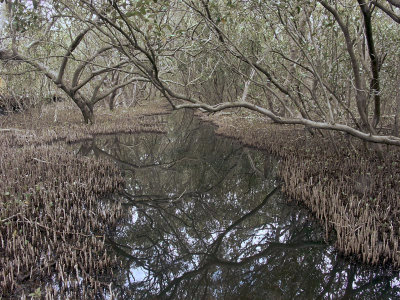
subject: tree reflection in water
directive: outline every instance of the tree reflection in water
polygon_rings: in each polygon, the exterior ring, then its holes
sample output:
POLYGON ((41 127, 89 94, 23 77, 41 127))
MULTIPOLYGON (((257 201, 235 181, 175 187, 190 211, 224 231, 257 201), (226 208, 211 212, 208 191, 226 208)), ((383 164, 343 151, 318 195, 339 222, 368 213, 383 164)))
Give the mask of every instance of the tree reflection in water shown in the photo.
POLYGON ((151 134, 121 135, 98 138, 86 142, 80 149, 80 154, 107 157, 119 164, 126 178, 126 188, 123 195, 116 195, 109 201, 122 201, 126 209, 125 218, 118 227, 109 234, 109 243, 121 259, 121 268, 114 272, 113 284, 114 290, 120 299, 157 299, 162 298, 185 299, 392 299, 400 297, 398 273, 387 270, 370 270, 344 260, 325 242, 323 232, 306 210, 286 201, 280 192, 275 173, 277 162, 264 153, 247 149, 236 142, 215 136, 212 127, 200 123, 187 114, 176 113, 169 122, 170 130, 168 135, 151 134))

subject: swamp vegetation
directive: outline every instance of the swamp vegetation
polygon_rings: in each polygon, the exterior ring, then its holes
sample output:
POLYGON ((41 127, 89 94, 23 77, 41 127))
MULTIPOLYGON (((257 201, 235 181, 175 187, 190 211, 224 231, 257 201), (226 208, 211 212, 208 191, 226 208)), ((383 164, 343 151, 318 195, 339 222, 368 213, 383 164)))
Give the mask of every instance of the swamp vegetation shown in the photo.
POLYGON ((277 179, 280 162, 266 153, 250 149, 231 139, 217 137, 212 126, 200 122, 189 113, 179 112, 169 118, 168 133, 163 135, 148 133, 134 135, 100 136, 78 145, 76 152, 106 158, 116 162, 123 171, 126 183, 124 192, 110 201, 121 202, 125 213, 115 233, 108 238, 112 249, 118 253, 123 265, 113 279, 114 294, 125 299, 169 298, 178 299, 186 298, 249 299, 325 299, 330 297, 367 299, 372 298, 390 299, 399 296, 398 273, 387 269, 370 269, 352 264, 340 256, 326 240, 324 230, 305 208, 301 208, 294 202, 288 202, 285 195, 279 191, 281 181, 277 179))
MULTIPOLYGON (((364 259, 361 252, 343 250, 342 245, 350 240, 342 239, 336 223, 325 228, 332 216, 306 201, 299 187, 292 187, 290 177, 299 166, 294 164, 289 168, 290 158, 263 144, 249 144, 259 132, 258 126, 250 127, 247 119, 228 116, 208 116, 206 124, 190 112, 171 113, 165 106, 139 106, 134 109, 110 113, 103 109, 97 112, 102 125, 84 126, 71 106, 60 103, 24 113, 4 116, 0 125, 12 125, 14 130, 2 131, 2 179, 1 212, 2 271, 1 276, 3 297, 27 298, 39 295, 48 298, 113 298, 122 299, 145 298, 200 298, 206 295, 216 298, 283 299, 296 297, 328 299, 331 295, 343 297, 393 299, 399 296, 398 273, 392 260, 385 259, 392 267, 370 269, 342 258, 342 254, 353 254, 356 262, 364 259), (313 218, 308 210, 286 199, 286 194, 309 205, 318 219, 313 218), (216 132, 239 139, 241 143, 216 136, 210 121, 220 124, 216 132), (79 134, 67 135, 66 125, 71 124, 79 134), (254 147, 269 150, 265 152, 250 150, 254 147), (53 120, 56 113, 61 116, 55 125, 53 120)), ((384 262, 385 253, 379 253, 377 261, 364 260, 374 264, 384 262)), ((271 126, 271 132, 265 133, 278 140, 278 135, 271 126)), ((354 192, 353 199, 365 201, 361 195, 354 192)), ((382 221, 375 212, 375 222, 382 221)), ((304 180, 297 174, 300 184, 304 180)), ((321 187, 314 192, 324 192, 321 187)), ((299 168, 305 173, 311 170, 299 168)))
POLYGON ((216 118, 207 118, 219 125, 217 132, 225 136, 233 137, 238 139, 248 146, 266 150, 273 155, 282 159, 279 176, 285 182, 283 190, 292 198, 306 204, 322 222, 328 237, 330 230, 334 228, 336 239, 336 246, 347 255, 355 254, 359 259, 366 263, 374 264, 390 262, 399 268, 400 263, 399 240, 400 233, 399 212, 400 153, 397 148, 386 147, 385 160, 377 159, 375 153, 365 151, 364 145, 347 137, 334 147, 329 139, 315 139, 300 128, 269 125, 267 129, 261 126, 266 120, 249 120, 245 118, 240 121, 224 116, 216 118))
POLYGON ((399 299, 400 238, 400 2, 396 0, 301 0, 297 1, 131 0, 127 1, 45 0, 5 0, 0 2, 0 298, 93 299, 133 299, 137 298, 244 299, 399 299))
MULTIPOLYGON (((93 127, 89 129, 75 119, 75 131, 69 131, 68 127, 74 123, 74 114, 70 107, 66 108, 63 103, 57 106, 40 111, 36 110, 23 114, 3 116, 0 124, 15 125, 15 128, 1 132, 1 176, 0 215, 1 223, 0 238, 1 244, 0 253, 1 273, 0 278, 2 295, 15 297, 26 296, 38 287, 48 297, 56 295, 69 295, 74 298, 85 297, 93 298, 99 289, 105 287, 101 279, 110 275, 116 262, 114 258, 108 254, 105 246, 104 233, 112 229, 120 218, 122 213, 120 205, 109 205, 99 199, 122 188, 123 180, 117 167, 113 164, 104 160, 89 159, 75 154, 63 144, 91 138, 97 134, 108 134, 115 131, 129 133, 140 131, 162 132, 162 128, 151 117, 144 122, 144 116, 137 117, 138 109, 127 118, 125 125, 114 123, 111 129, 112 116, 104 115, 102 127, 93 127), (57 126, 52 126, 54 116, 57 112, 62 114, 57 126), (137 126, 126 126, 134 122, 137 126), (57 288, 59 281, 64 283, 57 288), (92 287, 86 290, 87 285, 92 287)), ((119 113, 119 123, 124 120, 119 113)))

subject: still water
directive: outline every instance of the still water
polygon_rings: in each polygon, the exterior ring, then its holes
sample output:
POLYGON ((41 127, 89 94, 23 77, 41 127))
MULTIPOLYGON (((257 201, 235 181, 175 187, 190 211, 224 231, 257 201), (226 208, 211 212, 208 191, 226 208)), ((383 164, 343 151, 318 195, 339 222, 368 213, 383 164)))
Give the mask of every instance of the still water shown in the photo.
POLYGON ((118 299, 400 299, 400 283, 398 273, 389 270, 369 269, 341 258, 325 240, 323 231, 307 210, 287 200, 280 190, 280 183, 276 176, 278 161, 265 153, 249 149, 232 140, 216 136, 211 126, 200 122, 188 114, 177 113, 167 119, 169 130, 167 134, 148 133, 99 137, 84 143, 79 150, 80 154, 106 157, 116 162, 123 171, 127 186, 122 195, 116 195, 104 201, 119 201, 123 203, 124 217, 119 226, 108 233, 108 242, 112 251, 118 255, 121 267, 115 270, 112 285, 118 299))

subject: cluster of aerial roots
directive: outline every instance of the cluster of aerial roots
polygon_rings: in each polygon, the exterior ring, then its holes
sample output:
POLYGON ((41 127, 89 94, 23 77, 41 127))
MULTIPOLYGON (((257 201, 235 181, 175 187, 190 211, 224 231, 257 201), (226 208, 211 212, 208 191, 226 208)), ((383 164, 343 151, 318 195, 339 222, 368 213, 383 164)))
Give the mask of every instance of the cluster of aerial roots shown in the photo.
POLYGON ((64 142, 73 142, 92 137, 97 134, 110 134, 114 132, 130 132, 149 131, 161 132, 165 131, 164 109, 153 107, 139 109, 135 112, 125 110, 117 113, 103 111, 98 118, 98 123, 90 127, 83 125, 79 117, 61 103, 58 108, 46 108, 41 111, 32 111, 21 114, 4 116, 1 120, 0 159, 0 293, 3 297, 21 299, 33 297, 51 299, 55 298, 92 299, 113 293, 110 283, 113 270, 117 264, 115 256, 111 254, 105 241, 105 233, 113 229, 121 218, 123 211, 118 203, 99 199, 122 188, 123 182, 120 172, 115 164, 102 160, 80 156, 66 149, 64 142))
POLYGON ((101 278, 107 270, 111 270, 114 260, 107 252, 104 241, 104 232, 118 220, 121 210, 117 204, 101 202, 98 198, 120 188, 123 180, 115 166, 107 162, 74 156, 59 145, 52 145, 13 147, 9 138, 4 134, 0 146, 0 264, 2 268, 0 272, 0 284, 3 295, 21 295, 41 286, 43 290, 55 285, 59 287, 53 290, 62 293, 77 285, 90 285, 94 291, 101 286, 101 278))
POLYGON ((217 124, 219 134, 236 138, 248 146, 264 149, 282 159, 278 174, 285 183, 284 190, 291 198, 306 204, 322 222, 327 234, 333 232, 336 236, 336 246, 343 253, 372 265, 388 263, 398 268, 400 264, 399 239, 400 235, 400 150, 395 147, 385 147, 383 157, 379 157, 375 151, 377 146, 364 144, 355 139, 334 133, 326 133, 323 139, 317 132, 313 138, 304 128, 269 124, 264 119, 259 121, 219 116, 203 117, 217 124))
POLYGON ((57 141, 63 141, 70 143, 90 139, 95 135, 122 133, 128 133, 149 132, 162 133, 166 131, 165 115, 170 112, 167 107, 157 104, 151 104, 129 108, 119 109, 112 111, 101 109, 96 110, 96 123, 90 126, 85 125, 82 121, 79 110, 66 103, 55 103, 55 104, 30 110, 20 114, 12 114, 0 117, 0 133, 11 131, 18 133, 14 135, 15 142, 22 146, 28 144, 36 144, 51 143, 57 141))

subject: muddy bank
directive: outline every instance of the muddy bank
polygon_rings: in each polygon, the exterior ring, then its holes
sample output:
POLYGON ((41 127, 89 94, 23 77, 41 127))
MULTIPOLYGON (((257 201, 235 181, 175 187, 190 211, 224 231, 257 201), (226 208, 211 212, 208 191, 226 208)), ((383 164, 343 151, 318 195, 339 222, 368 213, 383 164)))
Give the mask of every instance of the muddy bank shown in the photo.
POLYGON ((116 222, 122 212, 117 204, 101 205, 97 199, 119 188, 123 182, 116 167, 103 161, 95 161, 75 156, 59 146, 28 146, 11 149, 7 147, 7 140, 2 139, 0 147, 0 217, 1 221, 0 228, 0 264, 2 268, 0 275, 1 288, 3 295, 18 298, 31 293, 38 289, 41 295, 67 295, 71 297, 80 297, 93 294, 104 287, 100 279, 109 272, 115 262, 107 253, 103 233, 116 222), (85 286, 91 286, 90 290, 85 291, 85 286), (80 294, 80 288, 85 294, 80 294))
MULTIPOLYGON (((50 106, 16 115, 8 115, 0 119, 0 234, 0 278, 1 290, 6 297, 17 298, 30 295, 79 298, 94 298, 98 295, 112 295, 112 288, 106 278, 111 278, 117 260, 110 254, 104 240, 104 233, 111 230, 124 213, 118 203, 97 201, 101 197, 120 188, 122 184, 122 177, 114 164, 93 158, 77 157, 64 149, 63 143, 84 140, 100 134, 147 132, 167 132, 166 115, 170 109, 161 105, 144 106, 110 112, 106 110, 96 111, 97 123, 91 126, 82 124, 80 113, 63 102, 50 106)), ((241 140, 246 145, 267 150, 282 159, 279 175, 285 182, 285 192, 294 199, 306 204, 316 215, 324 226, 327 233, 331 232, 337 236, 336 247, 346 255, 352 255, 369 264, 389 263, 399 268, 400 261, 398 251, 400 203, 398 205, 400 156, 397 148, 387 148, 383 162, 377 159, 373 151, 367 152, 359 141, 333 135, 336 147, 332 147, 332 140, 312 137, 300 127, 267 125, 264 119, 249 119, 221 114, 201 117, 218 125, 217 133, 241 140)))
POLYGON ((55 297, 79 299, 94 298, 99 295, 107 295, 110 287, 105 278, 110 278, 117 263, 114 256, 109 253, 105 240, 105 233, 113 229, 123 213, 120 204, 108 201, 99 201, 100 198, 122 188, 123 179, 116 165, 108 161, 78 156, 65 149, 64 143, 90 138, 95 135, 122 132, 130 133, 141 131, 164 132, 165 124, 161 115, 167 113, 164 108, 150 107, 143 107, 111 113, 107 111, 99 111, 96 125, 89 127, 83 124, 78 113, 71 107, 61 102, 40 110, 34 110, 20 114, 3 116, 0 121, 0 286, 2 297, 17 299, 28 297, 55 297))
POLYGON ((83 123, 80 111, 69 103, 56 103, 51 105, 47 105, 18 114, 7 115, 0 118, 0 133, 10 132, 14 139, 14 143, 21 146, 27 143, 34 144, 50 143, 58 141, 73 142, 92 138, 95 135, 118 133, 157 132, 161 133, 165 131, 165 122, 163 115, 169 113, 169 109, 162 103, 157 103, 150 105, 146 105, 129 108, 121 108, 110 111, 101 107, 95 111, 96 119, 96 124, 89 126, 83 123))
POLYGON ((367 147, 358 140, 335 133, 325 133, 327 138, 313 137, 301 127, 274 125, 263 119, 251 117, 247 118, 227 114, 217 115, 201 115, 202 119, 213 123, 218 126, 217 133, 226 136, 236 138, 246 145, 265 150, 281 158, 279 176, 285 181, 284 190, 290 197, 307 205, 322 223, 326 232, 336 235, 336 248, 346 255, 350 255, 368 264, 390 264, 396 268, 400 267, 399 239, 400 233, 400 204, 399 200, 400 190, 400 150, 394 147, 384 147, 384 158, 379 160, 372 147, 367 147))

